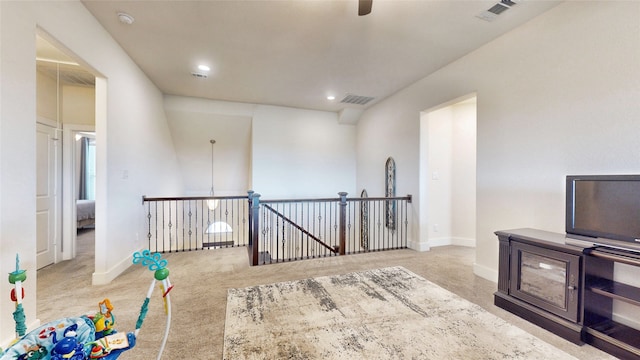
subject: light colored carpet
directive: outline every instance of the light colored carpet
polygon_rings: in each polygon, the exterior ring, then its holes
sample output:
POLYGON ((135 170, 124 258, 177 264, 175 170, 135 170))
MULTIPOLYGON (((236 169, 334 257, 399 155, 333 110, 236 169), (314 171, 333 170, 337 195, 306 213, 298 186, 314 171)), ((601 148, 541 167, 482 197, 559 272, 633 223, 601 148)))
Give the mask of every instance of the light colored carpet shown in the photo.
POLYGON ((482 308, 432 283, 400 266, 373 270, 247 287, 228 291, 224 341, 224 359, 488 359, 576 359, 570 355, 486 311, 482 308))
MULTIPOLYGON (((162 360, 180 359, 199 360, 222 359, 228 289, 364 271, 379 268, 401 266, 477 305, 579 359, 613 359, 590 345, 578 346, 493 305, 493 294, 496 290, 495 283, 474 275, 473 270, 475 251, 472 247, 444 246, 421 252, 406 249, 292 262, 274 265, 252 267, 248 265, 247 248, 238 248, 165 254, 171 274, 171 281, 175 286, 171 293, 173 318, 168 342, 162 360)), ((32 274, 26 284, 27 296, 37 296, 37 317, 44 323, 66 316, 72 316, 97 310, 98 302, 108 297, 114 305, 118 331, 132 331, 153 273, 141 266, 133 266, 108 285, 92 286, 91 279, 94 268, 94 231, 88 230, 78 232, 78 255, 76 259, 49 266, 37 271, 37 293, 34 280, 36 275, 32 274)), ((163 313, 161 297, 157 288, 153 295, 149 310, 135 347, 121 356, 118 360, 147 360, 156 358, 164 330, 166 318, 163 313)))

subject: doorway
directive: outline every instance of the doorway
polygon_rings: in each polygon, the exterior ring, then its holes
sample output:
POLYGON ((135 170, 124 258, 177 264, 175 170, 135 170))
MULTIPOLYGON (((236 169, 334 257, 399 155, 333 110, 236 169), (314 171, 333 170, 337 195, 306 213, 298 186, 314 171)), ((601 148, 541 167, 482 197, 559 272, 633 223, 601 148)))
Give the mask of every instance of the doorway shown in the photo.
POLYGON ((475 93, 455 100, 421 113, 420 162, 420 232, 421 242, 425 242, 430 246, 455 245, 475 247, 476 209, 476 144, 477 102, 475 93))
MULTIPOLYGON (((38 123, 44 118, 54 130, 59 160, 54 168, 59 178, 59 189, 56 193, 58 200, 54 215, 57 238, 47 240, 54 250, 52 263, 76 258, 77 253, 77 213, 76 202, 79 197, 77 180, 79 161, 76 157, 76 135, 80 133, 91 133, 95 132, 96 105, 95 88, 96 78, 93 73, 74 59, 64 47, 41 30, 36 37, 36 59, 37 107, 38 123)), ((38 256, 40 256, 40 243, 46 241, 38 236, 38 256)), ((38 269, 47 264, 38 262, 38 269)), ((37 165, 39 170, 41 160, 37 165)))

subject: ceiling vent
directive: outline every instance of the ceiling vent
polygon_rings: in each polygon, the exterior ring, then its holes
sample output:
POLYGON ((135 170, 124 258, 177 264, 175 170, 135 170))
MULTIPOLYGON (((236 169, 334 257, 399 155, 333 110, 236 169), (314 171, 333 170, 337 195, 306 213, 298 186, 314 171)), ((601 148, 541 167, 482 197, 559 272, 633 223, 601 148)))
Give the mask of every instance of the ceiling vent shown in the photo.
POLYGON ((518 0, 502 0, 493 6, 489 9, 476 16, 481 19, 490 22, 496 19, 498 15, 502 14, 505 11, 509 9, 513 6, 516 5, 518 0))
POLYGON ((341 103, 354 104, 361 105, 365 105, 374 99, 373 97, 361 96, 351 94, 347 94, 341 101, 341 103))
POLYGON ((503 12, 509 9, 509 7, 504 5, 500 3, 499 3, 487 10, 487 11, 494 14, 499 15, 503 12))
POLYGON ((203 73, 192 72, 191 75, 197 78, 201 78, 205 79, 208 78, 208 75, 203 73))

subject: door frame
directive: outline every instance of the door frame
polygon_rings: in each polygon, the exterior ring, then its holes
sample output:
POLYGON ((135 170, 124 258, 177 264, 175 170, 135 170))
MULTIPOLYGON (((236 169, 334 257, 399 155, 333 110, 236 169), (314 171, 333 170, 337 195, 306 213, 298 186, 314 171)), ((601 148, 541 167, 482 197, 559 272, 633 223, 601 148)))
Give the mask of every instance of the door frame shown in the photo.
POLYGON ((62 260, 70 260, 76 257, 76 242, 77 236, 76 215, 76 192, 77 184, 76 180, 77 158, 75 135, 80 132, 95 132, 95 126, 82 124, 65 124, 63 126, 63 146, 62 155, 64 159, 62 167, 62 180, 63 186, 62 191, 63 195, 62 200, 62 242, 60 255, 62 260))

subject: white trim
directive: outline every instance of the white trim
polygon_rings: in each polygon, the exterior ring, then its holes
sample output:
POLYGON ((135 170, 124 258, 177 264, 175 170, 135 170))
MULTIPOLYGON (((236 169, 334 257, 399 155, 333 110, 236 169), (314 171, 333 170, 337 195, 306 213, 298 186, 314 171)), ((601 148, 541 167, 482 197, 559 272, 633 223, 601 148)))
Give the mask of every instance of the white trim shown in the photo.
POLYGON ((62 260, 69 260, 75 258, 76 254, 76 201, 75 188, 76 190, 76 178, 75 174, 76 162, 75 132, 95 132, 95 126, 83 124, 63 124, 63 141, 62 158, 64 159, 62 167, 62 184, 63 188, 62 192, 63 196, 62 201, 62 250, 60 254, 62 260))
POLYGON ((471 238, 453 237, 452 240, 452 245, 462 246, 467 247, 471 247, 475 248, 476 246, 476 240, 471 238))
MULTIPOLYGON (((13 338, 4 339, 0 341, 0 348, 1 348, 5 351, 16 341, 16 337, 11 337, 13 338)), ((27 326, 27 330, 26 332, 27 334, 31 331, 41 326, 42 324, 40 320, 41 319, 36 319, 27 326)))
POLYGON ((473 268, 474 274, 497 284, 498 280, 498 271, 494 269, 493 269, 474 263, 473 268))
POLYGON ((429 243, 432 247, 445 246, 451 245, 458 246, 471 247, 475 248, 476 244, 476 239, 457 237, 441 237, 439 238, 433 238, 429 239, 429 243))
POLYGON ((429 251, 430 249, 429 243, 427 242, 423 242, 409 241, 408 246, 408 248, 421 252, 429 251))
POLYGON ((429 244, 433 247, 435 247, 453 245, 453 243, 452 238, 448 237, 442 237, 438 238, 430 238, 429 240, 429 244))
POLYGON ((41 116, 38 115, 36 119, 36 122, 44 125, 52 127, 57 129, 58 124, 57 121, 41 116))
MULTIPOLYGON (((104 285, 108 284, 132 265, 133 257, 133 253, 117 263, 106 272, 99 273, 95 272, 92 275, 92 285, 104 285)), ((137 251, 142 251, 142 248, 137 251)))
MULTIPOLYGON (((631 318, 626 315, 620 314, 616 312, 612 314, 612 320, 616 322, 636 329, 640 329, 640 321, 631 318)), ((624 309, 619 309, 622 310, 624 309)))

